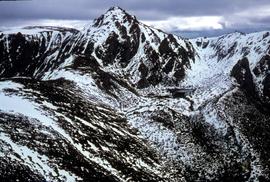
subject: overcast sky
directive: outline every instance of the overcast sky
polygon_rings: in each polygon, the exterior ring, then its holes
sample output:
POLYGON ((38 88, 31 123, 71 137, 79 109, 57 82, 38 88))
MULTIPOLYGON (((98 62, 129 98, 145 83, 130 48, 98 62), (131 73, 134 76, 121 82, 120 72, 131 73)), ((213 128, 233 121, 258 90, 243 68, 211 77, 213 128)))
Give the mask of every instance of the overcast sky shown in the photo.
POLYGON ((223 32, 237 30, 244 31, 248 31, 270 29, 270 0, 39 0, 17 1, 0 1, 0 27, 13 27, 38 24, 39 25, 62 25, 74 27, 80 27, 85 23, 94 19, 99 16, 112 6, 118 6, 124 9, 132 15, 136 15, 138 19, 148 24, 169 32, 198 33, 195 35, 208 34, 212 32, 223 32))

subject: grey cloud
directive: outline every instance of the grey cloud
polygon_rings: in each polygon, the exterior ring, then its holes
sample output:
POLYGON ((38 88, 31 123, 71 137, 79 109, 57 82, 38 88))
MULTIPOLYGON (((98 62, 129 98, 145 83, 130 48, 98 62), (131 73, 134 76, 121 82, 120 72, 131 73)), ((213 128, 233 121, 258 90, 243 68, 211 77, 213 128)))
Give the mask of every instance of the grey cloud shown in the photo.
MULTIPOLYGON (((8 26, 12 24, 22 24, 22 22, 39 20, 44 19, 79 20, 91 20, 99 16, 112 6, 119 6, 136 16, 141 20, 164 20, 173 17, 209 16, 222 16, 225 20, 232 21, 230 26, 236 26, 232 28, 237 29, 237 25, 242 28, 245 26, 245 22, 238 17, 234 17, 234 14, 248 9, 255 9, 262 6, 270 6, 269 0, 166 0, 109 0, 111 1, 103 0, 45 0, 31 0, 33 1, 9 2, 0 1, 0 26, 8 26)), ((248 22, 246 26, 249 27, 253 24, 267 27, 270 23, 268 17, 263 17, 259 19, 255 17, 246 17, 245 21, 248 22)))
POLYGON ((0 2, 0 15, 1 19, 6 18, 41 18, 64 19, 92 19, 98 16, 111 6, 119 6, 137 15, 141 19, 150 19, 165 18, 171 16, 185 16, 220 15, 228 14, 239 11, 246 8, 262 5, 269 5, 269 0, 197 0, 171 0, 167 1, 161 0, 112 0, 108 1, 96 0, 45 0, 47 1, 39 0, 31 0, 33 1, 9 2, 0 2))

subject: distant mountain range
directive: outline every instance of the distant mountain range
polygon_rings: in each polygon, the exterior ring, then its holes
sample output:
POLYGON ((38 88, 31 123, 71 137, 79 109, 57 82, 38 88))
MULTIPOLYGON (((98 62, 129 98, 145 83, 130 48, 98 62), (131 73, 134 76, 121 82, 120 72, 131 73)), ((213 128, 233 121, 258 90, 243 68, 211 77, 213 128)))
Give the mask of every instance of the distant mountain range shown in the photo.
POLYGON ((0 181, 178 181, 269 181, 270 149, 270 32, 266 31, 247 34, 237 32, 223 35, 219 37, 188 39, 147 26, 119 7, 113 7, 80 30, 57 27, 40 27, 34 26, 0 32, 0 181))
POLYGON ((227 29, 227 28, 225 29, 207 30, 191 30, 187 31, 183 30, 171 31, 171 33, 176 35, 191 39, 202 37, 216 37, 221 36, 225 34, 229 34, 237 32, 240 32, 248 34, 248 33, 261 32, 269 29, 263 28, 258 28, 250 29, 252 28, 240 29, 236 29, 238 30, 232 29, 227 29))

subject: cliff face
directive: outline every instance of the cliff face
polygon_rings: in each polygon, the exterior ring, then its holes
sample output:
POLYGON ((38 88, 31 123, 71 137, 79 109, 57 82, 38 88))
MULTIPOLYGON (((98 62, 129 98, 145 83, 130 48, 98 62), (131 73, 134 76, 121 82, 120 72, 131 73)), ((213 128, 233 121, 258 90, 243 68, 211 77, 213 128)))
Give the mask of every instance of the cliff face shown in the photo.
POLYGON ((120 8, 114 7, 85 27, 82 31, 57 27, 32 27, 0 33, 0 178, 6 181, 13 179, 33 181, 143 181, 244 181, 269 180, 269 170, 270 136, 269 114, 270 104, 269 47, 270 39, 269 32, 261 32, 250 34, 234 33, 214 38, 201 38, 189 40, 166 33, 143 24, 120 8))

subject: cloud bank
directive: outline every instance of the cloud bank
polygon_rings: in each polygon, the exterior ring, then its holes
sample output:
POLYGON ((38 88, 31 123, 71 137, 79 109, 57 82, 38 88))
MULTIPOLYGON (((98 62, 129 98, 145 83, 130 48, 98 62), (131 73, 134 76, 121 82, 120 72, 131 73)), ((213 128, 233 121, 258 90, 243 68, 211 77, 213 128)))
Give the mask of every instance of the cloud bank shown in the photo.
POLYGON ((205 31, 228 30, 234 29, 234 30, 265 29, 270 27, 270 0, 220 0, 216 1, 210 0, 170 0, 166 1, 162 0, 113 0, 109 1, 93 0, 34 0, 30 1, 0 1, 0 27, 20 26, 28 24, 46 24, 50 22, 53 24, 61 24, 72 27, 74 22, 81 26, 79 22, 83 23, 95 19, 107 10, 110 6, 120 6, 131 14, 136 15, 138 19, 150 25, 170 32, 185 31, 205 31))

